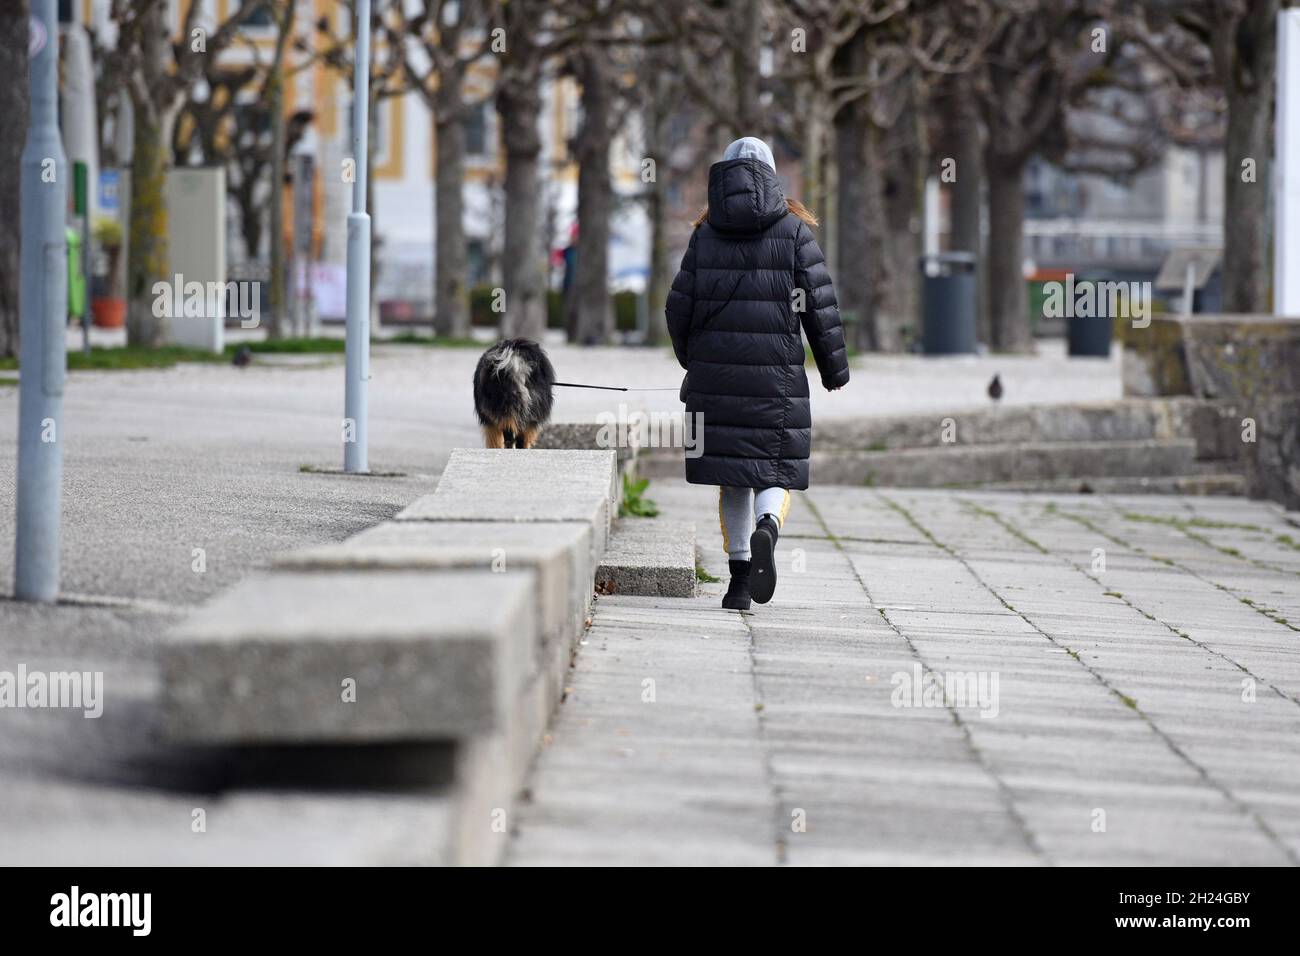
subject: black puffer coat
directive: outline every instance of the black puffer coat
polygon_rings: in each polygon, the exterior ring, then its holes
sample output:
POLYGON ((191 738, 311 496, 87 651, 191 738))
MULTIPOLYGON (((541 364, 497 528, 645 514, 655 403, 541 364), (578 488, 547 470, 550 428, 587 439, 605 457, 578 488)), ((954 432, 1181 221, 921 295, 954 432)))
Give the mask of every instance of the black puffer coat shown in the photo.
POLYGON ((709 171, 709 217, 694 232, 666 304, 667 321, 677 359, 688 372, 684 390, 688 421, 702 422, 701 457, 686 457, 686 478, 690 483, 762 488, 807 489, 812 422, 800 324, 810 345, 824 388, 833 389, 848 383, 849 372, 843 334, 829 272, 809 226, 790 211, 775 171, 757 159, 734 159, 714 164, 709 171))

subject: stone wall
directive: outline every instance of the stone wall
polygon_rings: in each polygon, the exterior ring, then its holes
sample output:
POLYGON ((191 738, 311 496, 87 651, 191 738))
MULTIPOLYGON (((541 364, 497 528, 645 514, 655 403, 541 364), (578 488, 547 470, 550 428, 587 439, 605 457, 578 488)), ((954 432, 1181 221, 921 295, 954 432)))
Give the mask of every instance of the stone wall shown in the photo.
POLYGON ((1274 499, 1293 509, 1300 506, 1300 318, 1263 315, 1209 315, 1181 317, 1154 317, 1147 329, 1135 329, 1125 322, 1116 328, 1124 349, 1124 382, 1127 395, 1189 395, 1203 403, 1201 428, 1218 436, 1226 456, 1235 450, 1244 465, 1250 495, 1274 499))

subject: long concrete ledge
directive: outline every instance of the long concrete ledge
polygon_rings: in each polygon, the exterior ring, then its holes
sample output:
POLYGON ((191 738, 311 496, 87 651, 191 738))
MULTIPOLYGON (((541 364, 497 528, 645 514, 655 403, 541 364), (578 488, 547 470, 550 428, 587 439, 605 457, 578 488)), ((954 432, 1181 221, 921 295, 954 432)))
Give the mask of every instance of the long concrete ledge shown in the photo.
POLYGON ((181 624, 159 648, 164 735, 187 743, 328 742, 449 739, 502 729, 509 722, 519 690, 529 675, 537 638, 533 572, 447 571, 435 577, 412 571, 273 572, 252 577, 214 600, 181 624))
POLYGON ((252 577, 196 612, 160 646, 163 735, 178 743, 262 745, 447 741, 454 745, 455 787, 447 799, 451 819, 441 860, 462 863, 495 863, 504 844, 497 811, 510 809, 563 689, 573 647, 585 627, 596 568, 605 552, 619 487, 616 451, 456 449, 434 493, 418 500, 392 520, 340 542, 277 557, 272 571, 252 577))

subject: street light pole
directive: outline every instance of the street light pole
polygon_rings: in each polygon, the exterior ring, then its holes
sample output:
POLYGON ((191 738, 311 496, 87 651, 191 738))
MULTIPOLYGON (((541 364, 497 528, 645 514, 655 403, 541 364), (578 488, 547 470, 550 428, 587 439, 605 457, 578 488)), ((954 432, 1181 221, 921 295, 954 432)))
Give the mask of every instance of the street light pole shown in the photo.
POLYGON ((352 150, 355 167, 352 196, 352 210, 348 217, 345 360, 344 470, 348 473, 368 473, 368 446, 367 441, 370 302, 370 218, 366 209, 369 103, 370 25, 370 0, 356 0, 357 18, 353 104, 352 150))
POLYGON ((59 554, 62 453, 61 413, 66 366, 67 278, 65 218, 67 202, 67 166, 59 131, 57 92, 58 40, 56 0, 32 0, 30 55, 30 107, 27 137, 21 160, 20 335, 20 374, 15 581, 14 594, 18 600, 52 602, 59 591, 59 554))

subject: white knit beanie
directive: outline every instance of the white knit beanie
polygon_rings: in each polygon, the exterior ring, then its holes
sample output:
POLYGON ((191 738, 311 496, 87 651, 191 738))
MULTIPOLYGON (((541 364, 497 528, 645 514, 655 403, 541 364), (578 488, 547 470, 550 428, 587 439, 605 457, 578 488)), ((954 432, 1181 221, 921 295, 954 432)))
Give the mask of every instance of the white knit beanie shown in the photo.
POLYGON ((775 166, 773 154, 769 146, 761 139, 747 136, 734 141, 726 148, 723 159, 728 160, 740 158, 750 158, 759 160, 765 163, 775 171, 775 166))

